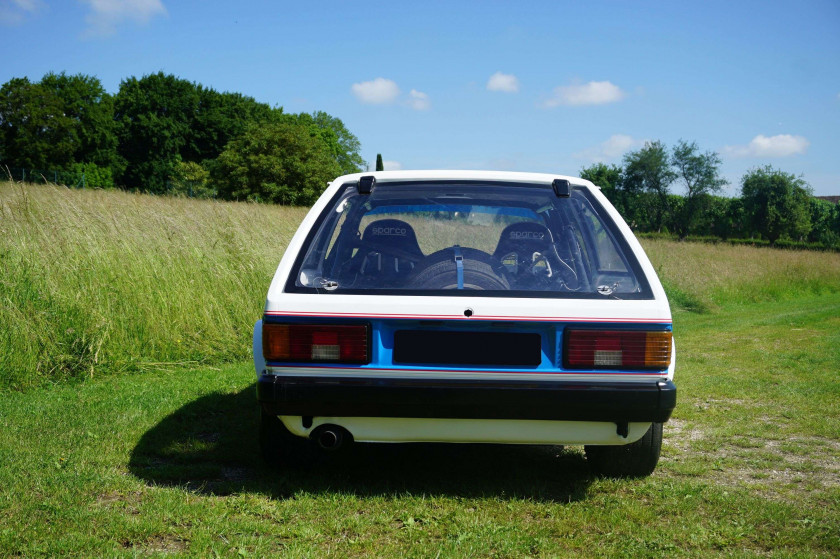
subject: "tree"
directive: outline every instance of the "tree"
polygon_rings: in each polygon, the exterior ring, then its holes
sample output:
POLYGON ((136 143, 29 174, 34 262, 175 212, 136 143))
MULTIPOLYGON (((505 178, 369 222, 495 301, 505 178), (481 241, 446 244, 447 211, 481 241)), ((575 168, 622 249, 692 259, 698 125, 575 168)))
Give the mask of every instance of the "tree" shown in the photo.
POLYGON ((602 192, 619 211, 620 213, 624 214, 624 201, 621 195, 622 168, 616 165, 610 165, 601 162, 593 164, 589 167, 585 167, 580 170, 580 177, 590 181, 601 188, 602 192))
POLYGON ((213 165, 213 179, 220 196, 227 199, 278 203, 288 205, 309 205, 314 203, 330 181, 342 172, 329 147, 311 127, 291 122, 254 124, 241 136, 231 141, 213 165))
POLYGON ((381 154, 377 154, 375 171, 384 171, 384 165, 383 161, 382 156, 381 154))
POLYGON ((748 171, 742 179, 742 187, 741 192, 745 216, 753 231, 768 239, 772 245, 783 236, 798 240, 808 234, 811 229, 809 201, 811 194, 809 185, 800 177, 774 169, 770 165, 748 171))
POLYGON ((120 156, 125 160, 125 171, 120 178, 128 188, 139 188, 156 193, 168 191, 171 177, 177 176, 181 162, 204 163, 217 157, 231 140, 241 135, 252 123, 277 122, 282 118, 282 108, 274 108, 237 93, 221 93, 192 82, 159 72, 139 79, 130 78, 123 81, 115 100, 115 119, 118 123, 120 156))
POLYGON ((811 242, 819 242, 826 246, 831 246, 840 245, 840 204, 836 204, 828 201, 812 197, 809 200, 809 211, 812 228, 808 236, 807 240, 811 242))
POLYGON ((212 198, 216 197, 217 193, 210 185, 210 172, 200 164, 192 161, 186 162, 182 161, 177 166, 174 173, 170 178, 170 194, 178 196, 185 196, 195 198, 212 198))
POLYGON ((673 149, 670 161, 675 170, 676 178, 682 182, 686 189, 686 193, 681 204, 681 211, 677 213, 677 230, 681 239, 687 235, 699 214, 703 212, 708 205, 710 195, 720 191, 727 181, 718 175, 721 160, 717 153, 710 151, 701 154, 695 141, 690 143, 680 140, 673 149))
POLYGON ((100 166, 94 163, 73 163, 68 170, 63 171, 59 180, 68 186, 80 186, 88 188, 108 189, 114 187, 113 175, 111 167, 100 166))
POLYGON ((65 117, 72 121, 74 146, 72 157, 73 163, 85 165, 93 164, 103 168, 113 168, 117 162, 117 141, 113 116, 113 99, 105 90, 98 78, 84 74, 70 75, 49 73, 42 78, 40 85, 60 100, 61 109, 65 117))
POLYGON ((338 150, 333 150, 337 161, 343 174, 350 174, 362 171, 365 164, 365 162, 360 153, 361 148, 361 144, 357 137, 349 131, 340 119, 322 111, 317 111, 312 114, 315 124, 323 129, 329 129, 333 131, 337 139, 338 150))
POLYGON ((710 195, 706 200, 704 212, 697 217, 695 227, 699 228, 702 235, 712 235, 724 239, 739 237, 745 234, 744 225, 743 204, 741 199, 710 195))
POLYGON ((312 127, 313 132, 320 136, 322 140, 328 147, 330 152, 341 170, 341 174, 350 174, 360 172, 364 165, 364 161, 360 154, 361 145, 357 137, 350 132, 341 120, 323 111, 319 111, 311 114, 305 113, 284 115, 283 120, 312 127))
POLYGON ((646 143, 642 149, 626 154, 623 159, 625 165, 624 178, 622 185, 625 197, 633 207, 627 209, 634 219, 646 218, 649 227, 657 231, 661 230, 668 207, 669 187, 676 177, 669 164, 669 158, 664 144, 658 141, 646 143), (647 193, 651 196, 640 197, 640 193, 647 193))
POLYGON ((182 158, 181 151, 188 143, 190 129, 200 105, 199 88, 193 83, 160 72, 138 79, 133 77, 123 81, 115 99, 115 119, 118 126, 119 154, 125 162, 125 170, 120 178, 122 183, 129 188, 146 190, 153 193, 164 193, 167 189, 167 181, 173 174, 182 158))
POLYGON ((4 165, 42 170, 67 168, 73 161, 73 154, 77 143, 76 128, 73 119, 65 114, 61 99, 52 91, 40 84, 32 83, 26 78, 13 78, 4 84, 0 90, 0 152, 4 165))
POLYGON ((276 121, 282 118, 283 108, 272 108, 267 104, 258 102, 253 98, 237 93, 220 93, 212 89, 197 85, 196 89, 198 94, 198 105, 195 112, 191 117, 188 135, 184 146, 181 151, 181 160, 198 163, 215 158, 222 152, 229 141, 241 135, 253 123, 276 121))

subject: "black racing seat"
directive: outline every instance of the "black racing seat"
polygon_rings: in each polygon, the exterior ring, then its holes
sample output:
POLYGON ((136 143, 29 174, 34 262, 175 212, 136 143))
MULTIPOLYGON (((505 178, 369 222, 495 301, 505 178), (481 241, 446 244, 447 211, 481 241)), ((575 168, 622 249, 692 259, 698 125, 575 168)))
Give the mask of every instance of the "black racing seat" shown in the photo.
POLYGON ((359 243, 360 247, 353 259, 354 263, 352 267, 361 277, 376 281, 378 286, 384 288, 396 286, 412 272, 424 255, 418 244, 415 232, 409 224, 401 220, 393 219, 381 219, 371 223, 364 229, 359 243))
POLYGON ((539 222, 519 222, 507 226, 502 232, 493 256, 501 263, 501 267, 511 280, 512 284, 527 289, 548 288, 552 285, 557 286, 555 281, 558 277, 567 290, 576 291, 580 285, 574 265, 574 259, 568 245, 568 239, 556 244, 550 230, 539 222))
POLYGON ((541 257, 550 261, 555 252, 554 243, 550 230, 542 224, 534 222, 519 222, 507 226, 502 232, 493 256, 502 263, 507 272, 515 276, 532 269, 536 261, 541 257))

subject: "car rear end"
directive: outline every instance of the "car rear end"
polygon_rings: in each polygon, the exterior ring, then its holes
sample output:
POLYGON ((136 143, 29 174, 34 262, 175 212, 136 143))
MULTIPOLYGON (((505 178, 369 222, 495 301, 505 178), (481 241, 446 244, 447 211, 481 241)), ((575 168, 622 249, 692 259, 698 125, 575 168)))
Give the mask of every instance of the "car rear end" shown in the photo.
POLYGON ((259 399, 265 419, 284 436, 263 438, 265 455, 280 456, 272 446, 312 440, 329 449, 351 440, 366 442, 477 442, 523 444, 583 444, 594 448, 635 446, 669 418, 675 404, 674 357, 670 311, 662 287, 636 239, 606 199, 592 185, 580 179, 528 174, 428 172, 424 173, 383 173, 338 178, 314 207, 290 245, 271 286, 263 318, 255 326, 254 345, 259 399))

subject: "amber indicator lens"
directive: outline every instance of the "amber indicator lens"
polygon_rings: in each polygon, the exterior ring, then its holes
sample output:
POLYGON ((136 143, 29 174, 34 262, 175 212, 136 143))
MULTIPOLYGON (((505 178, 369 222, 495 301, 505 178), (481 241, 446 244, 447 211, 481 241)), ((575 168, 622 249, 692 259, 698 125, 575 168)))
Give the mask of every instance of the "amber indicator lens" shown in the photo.
POLYGON ((651 369, 666 369, 671 362, 672 333, 661 331, 623 331, 601 330, 565 330, 564 367, 569 368, 651 369))

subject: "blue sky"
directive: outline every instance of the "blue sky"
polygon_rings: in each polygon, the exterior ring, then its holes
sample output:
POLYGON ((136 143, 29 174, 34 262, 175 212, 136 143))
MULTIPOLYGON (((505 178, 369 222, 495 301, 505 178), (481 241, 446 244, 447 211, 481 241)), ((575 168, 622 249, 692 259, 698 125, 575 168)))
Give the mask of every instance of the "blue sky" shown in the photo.
POLYGON ((240 92, 290 112, 323 110, 342 119, 362 143, 362 156, 371 163, 380 151, 389 167, 406 169, 475 168, 575 174, 596 160, 619 164, 623 153, 653 139, 671 146, 681 138, 721 154, 728 194, 738 194, 741 175, 752 167, 767 164, 805 177, 818 195, 840 194, 840 5, 839 1, 613 2, 308 2, 200 0, 0 0, 0 84, 23 75, 37 81, 49 71, 96 75, 110 93, 117 92, 121 79, 162 71, 220 90, 240 92))

